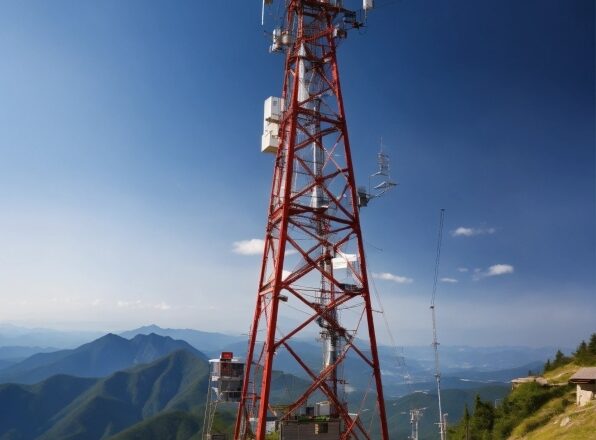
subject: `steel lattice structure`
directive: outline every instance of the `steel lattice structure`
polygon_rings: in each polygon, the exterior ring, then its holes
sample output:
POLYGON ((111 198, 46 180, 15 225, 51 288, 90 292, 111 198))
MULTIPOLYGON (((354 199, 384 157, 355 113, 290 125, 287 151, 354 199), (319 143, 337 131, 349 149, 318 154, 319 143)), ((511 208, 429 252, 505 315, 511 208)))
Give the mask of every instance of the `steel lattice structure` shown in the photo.
POLYGON ((308 400, 321 396, 326 399, 330 408, 329 417, 338 421, 341 439, 372 439, 370 424, 374 423, 380 439, 388 440, 388 435, 377 346, 359 215, 359 205, 343 103, 335 46, 345 34, 345 17, 352 18, 354 14, 342 8, 341 2, 327 1, 287 0, 280 36, 286 55, 282 102, 283 110, 279 123, 279 147, 276 154, 265 239, 265 245, 254 316, 250 333, 245 377, 235 428, 235 439, 265 439, 267 414, 275 414, 278 420, 286 420, 294 416, 308 400), (282 410, 270 400, 272 375, 277 356, 287 356, 310 380, 310 384, 284 403, 282 410), (359 408, 347 408, 346 389, 351 384, 343 375, 343 367, 347 361, 359 366, 363 378, 367 378, 371 392, 363 395, 362 401, 371 401, 367 418, 353 415, 359 408), (323 346, 322 361, 314 365, 308 353, 302 353, 295 339, 318 333, 323 346))

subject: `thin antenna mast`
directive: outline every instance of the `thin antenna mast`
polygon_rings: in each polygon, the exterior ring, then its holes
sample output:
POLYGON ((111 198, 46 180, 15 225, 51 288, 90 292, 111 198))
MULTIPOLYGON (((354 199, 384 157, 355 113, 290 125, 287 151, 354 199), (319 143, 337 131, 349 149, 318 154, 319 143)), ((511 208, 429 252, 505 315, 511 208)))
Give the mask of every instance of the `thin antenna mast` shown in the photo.
POLYGON ((445 208, 440 210, 439 230, 438 235, 433 287, 430 309, 432 314, 433 336, 433 341, 432 345, 434 349, 435 367, 435 376, 437 388, 439 416, 439 431, 441 440, 446 440, 446 414, 443 414, 441 400, 441 379, 438 348, 439 344, 437 337, 436 312, 435 302, 438 279, 442 240, 445 208))

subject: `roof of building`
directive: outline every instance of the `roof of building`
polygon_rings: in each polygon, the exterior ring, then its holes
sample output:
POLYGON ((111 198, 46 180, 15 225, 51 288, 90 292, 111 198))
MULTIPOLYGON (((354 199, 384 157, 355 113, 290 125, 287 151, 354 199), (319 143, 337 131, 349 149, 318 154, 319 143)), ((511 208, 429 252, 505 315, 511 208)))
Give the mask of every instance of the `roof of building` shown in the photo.
POLYGON ((515 387, 515 385, 519 385, 525 383, 530 383, 535 382, 542 386, 546 386, 548 385, 548 381, 544 377, 538 376, 527 376, 529 377, 524 377, 518 378, 511 380, 511 382, 515 387))
POLYGON ((574 383, 587 383, 596 382, 596 367, 585 367, 579 369, 569 380, 569 382, 574 383))
POLYGON ((518 384, 524 383, 528 383, 535 382, 536 378, 532 376, 528 376, 530 377, 522 377, 511 380, 511 383, 518 384))

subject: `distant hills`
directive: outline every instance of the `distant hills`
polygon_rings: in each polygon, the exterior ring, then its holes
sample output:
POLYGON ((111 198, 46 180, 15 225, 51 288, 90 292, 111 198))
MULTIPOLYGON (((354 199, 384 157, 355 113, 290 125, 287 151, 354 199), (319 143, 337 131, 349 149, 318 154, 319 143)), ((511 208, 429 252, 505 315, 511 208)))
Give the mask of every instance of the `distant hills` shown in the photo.
MULTIPOLYGON (((31 382, 37 377, 45 378, 36 384, 12 383, 0 383, 0 440, 51 440, 55 439, 88 440, 113 438, 118 440, 175 438, 180 439, 198 439, 203 422, 202 418, 207 390, 209 366, 206 356, 185 342, 152 333, 148 335, 138 334, 129 340, 111 333, 75 349, 36 354, 2 372, 5 378, 12 378, 22 382, 31 382), (123 365, 125 369, 113 372, 123 365), (102 375, 107 377, 81 377, 102 375)), ((308 385, 306 381, 285 373, 273 371, 271 397, 276 400, 295 399, 308 385)), ((223 429, 230 426, 234 417, 233 407, 218 413, 215 424, 223 429)))
POLYGON ((115 372, 140 364, 151 362, 176 350, 185 350, 202 359, 206 359, 205 355, 200 352, 186 342, 154 334, 146 335, 138 335, 129 340, 113 334, 108 334, 102 337, 75 349, 61 350, 49 353, 39 353, 29 357, 22 361, 0 370, 0 383, 13 382, 27 384, 35 383, 57 374, 64 374, 83 377, 103 377, 115 372))
MULTIPOLYGON (((0 440, 101 439, 125 440, 174 438, 181 440, 194 440, 200 437, 208 377, 208 358, 217 356, 222 351, 231 351, 242 357, 247 347, 246 337, 188 329, 165 329, 152 324, 122 333, 104 335, 75 348, 56 350, 43 346, 0 346, 0 425, 0 440)), ((518 347, 473 348, 441 346, 443 401, 451 421, 458 420, 465 404, 472 405, 476 394, 489 401, 502 398, 510 387, 508 383, 511 378, 526 375, 529 369, 536 372, 551 351, 518 347)), ((392 438, 406 438, 409 430, 408 411, 412 408, 426 408, 421 424, 421 439, 435 437, 437 415, 432 353, 431 347, 408 347, 398 354, 394 348, 379 346, 390 428, 392 438), (409 374, 412 383, 405 383, 404 374, 409 374)), ((285 350, 278 350, 274 374, 272 380, 272 401, 292 401, 308 384, 301 369, 285 350)), ((369 379, 361 375, 359 365, 347 361, 343 368, 351 389, 346 396, 352 408, 359 406, 369 379)), ((312 339, 294 341, 293 348, 301 353, 306 364, 317 370, 320 366, 320 346, 312 339)), ((216 423, 228 428, 232 425, 235 409, 231 406, 218 412, 216 423)), ((13 340, 28 333, 24 329, 10 328, 13 340)), ((7 327, 0 325, 0 337, 7 327)))
POLYGON ((106 438, 142 421, 162 412, 175 411, 191 412, 199 409, 204 402, 208 376, 208 364, 204 357, 185 350, 178 350, 149 364, 118 372, 102 379, 80 378, 62 375, 54 376, 35 385, 0 384, 0 439, 30 439, 49 440, 54 439, 89 440, 106 438))
POLYGON ((72 348, 91 341, 105 334, 105 332, 93 331, 66 331, 44 328, 28 328, 7 324, 0 324, 0 347, 9 346, 34 347, 56 347, 57 349, 72 348))
POLYGON ((199 350, 211 356, 218 355, 222 351, 229 350, 230 346, 237 348, 235 352, 244 353, 247 347, 247 336, 235 336, 213 332, 207 332, 191 329, 178 329, 162 328, 156 325, 148 325, 132 330, 120 333, 120 336, 127 338, 132 338, 138 335, 147 335, 153 333, 158 335, 170 337, 174 339, 183 340, 187 342, 199 350))

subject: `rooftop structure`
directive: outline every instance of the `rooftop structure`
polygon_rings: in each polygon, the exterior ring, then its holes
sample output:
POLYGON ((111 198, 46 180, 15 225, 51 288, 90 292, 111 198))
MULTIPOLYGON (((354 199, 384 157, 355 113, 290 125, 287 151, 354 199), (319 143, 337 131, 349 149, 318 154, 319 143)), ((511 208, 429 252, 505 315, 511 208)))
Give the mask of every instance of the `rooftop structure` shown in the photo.
POLYGON ((586 405, 595 398, 596 392, 596 367, 584 367, 586 368, 581 368, 569 379, 569 383, 576 384, 576 403, 578 406, 582 406, 586 405))

